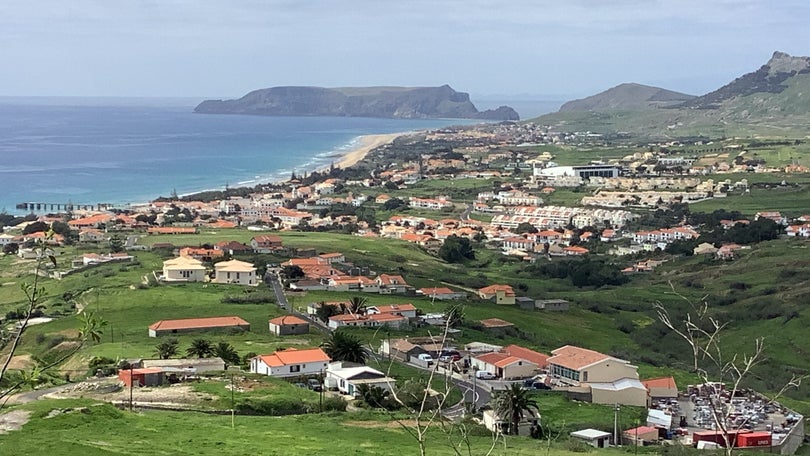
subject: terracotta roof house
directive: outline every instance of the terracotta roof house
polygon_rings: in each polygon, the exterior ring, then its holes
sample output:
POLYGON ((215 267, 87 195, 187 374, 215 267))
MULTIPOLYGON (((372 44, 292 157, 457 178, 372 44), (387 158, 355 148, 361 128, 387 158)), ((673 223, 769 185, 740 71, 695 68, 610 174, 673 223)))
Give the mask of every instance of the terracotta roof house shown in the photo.
POLYGON ((331 253, 326 253, 318 255, 318 259, 319 258, 323 260, 330 265, 336 263, 345 263, 345 258, 344 254, 337 252, 333 252, 331 253))
POLYGON ((492 352, 479 355, 471 358, 471 362, 473 370, 489 372, 499 378, 504 379, 509 379, 524 378, 533 376, 540 367, 536 364, 524 359, 499 352, 492 352))
POLYGON ((239 254, 243 254, 252 252, 254 250, 249 246, 237 241, 222 241, 214 245, 214 249, 220 250, 230 255, 239 254))
POLYGON ((567 345, 552 351, 552 356, 547 359, 551 375, 563 382, 577 385, 581 382, 613 382, 625 378, 638 379, 637 367, 624 360, 612 357, 595 351, 574 346, 567 345))
POLYGON ((278 336, 289 335, 294 335, 309 334, 309 322, 303 319, 293 315, 285 315, 269 320, 269 328, 270 332, 278 336))
POLYGON ((213 282, 224 284, 234 284, 254 286, 258 285, 256 273, 257 268, 253 264, 238 260, 232 260, 214 263, 215 275, 213 282))
POLYGON ((172 282, 200 282, 206 280, 206 270, 201 261, 190 257, 181 256, 163 262, 163 273, 161 277, 161 281, 172 282))
POLYGON ((192 318, 191 319, 161 320, 149 326, 149 337, 155 337, 167 334, 173 334, 189 332, 222 329, 236 329, 250 331, 250 323, 237 316, 224 316, 222 317, 192 318))
POLYGON ((402 294, 407 292, 411 288, 402 276, 396 275, 381 274, 374 279, 380 287, 379 292, 382 294, 402 294))
POLYGON ((282 248, 282 238, 275 235, 262 235, 253 237, 250 242, 250 245, 256 253, 269 253, 282 248))
POLYGON ((527 360, 535 364, 540 368, 546 368, 548 364, 548 355, 526 348, 516 345, 509 345, 500 350, 502 352, 512 356, 527 360))
POLYGON ((515 293, 510 285, 495 284, 479 289, 478 294, 481 299, 487 300, 491 300, 500 305, 515 305, 515 293))
POLYGON ((203 261, 211 261, 216 258, 220 258, 224 257, 224 252, 220 250, 214 249, 200 248, 188 247, 184 247, 179 250, 179 255, 183 257, 189 257, 197 259, 203 261))
POLYGON ((300 349, 290 348, 285 350, 280 350, 268 355, 261 355, 251 359, 250 368, 250 372, 276 377, 292 377, 317 374, 326 369, 330 360, 329 356, 321 348, 300 349))
POLYGON ((449 288, 443 287, 431 287, 429 288, 424 288, 417 290, 417 293, 429 298, 433 299, 442 300, 447 300, 462 299, 466 297, 466 293, 462 292, 456 292, 449 288))
POLYGON ((514 324, 510 322, 497 318, 490 318, 479 321, 484 327, 486 329, 499 329, 503 328, 514 327, 514 324))
POLYGON ((146 230, 150 234, 197 234, 197 229, 192 227, 182 227, 167 226, 163 227, 150 227, 146 230))
POLYGON ((648 392, 649 397, 654 400, 657 399, 666 399, 677 398, 678 394, 678 389, 673 376, 663 377, 644 380, 640 383, 644 385, 648 392))

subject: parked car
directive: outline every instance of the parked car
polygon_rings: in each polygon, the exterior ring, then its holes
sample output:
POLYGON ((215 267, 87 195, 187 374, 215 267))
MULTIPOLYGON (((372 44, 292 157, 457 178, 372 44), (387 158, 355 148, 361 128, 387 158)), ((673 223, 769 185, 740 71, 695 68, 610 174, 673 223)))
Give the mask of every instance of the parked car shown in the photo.
POLYGON ((308 379, 307 381, 307 385, 308 389, 318 392, 322 391, 322 386, 320 382, 316 379, 308 379))
POLYGON ((477 379, 486 380, 493 380, 497 379, 497 376, 487 371, 479 370, 480 371, 476 371, 475 375, 477 379))
POLYGON ((433 358, 430 354, 426 353, 422 353, 417 356, 417 359, 427 362, 428 367, 434 363, 434 359, 433 358))

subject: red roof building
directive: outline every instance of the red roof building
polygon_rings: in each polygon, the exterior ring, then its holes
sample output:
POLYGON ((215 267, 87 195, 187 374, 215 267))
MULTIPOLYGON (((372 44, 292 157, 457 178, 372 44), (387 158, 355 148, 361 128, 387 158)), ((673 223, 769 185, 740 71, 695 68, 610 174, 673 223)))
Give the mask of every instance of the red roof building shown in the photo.
POLYGON ((237 316, 225 316, 223 317, 193 318, 189 319, 163 320, 156 322, 149 326, 149 337, 155 337, 166 334, 171 334, 198 331, 233 328, 250 331, 250 323, 237 316))

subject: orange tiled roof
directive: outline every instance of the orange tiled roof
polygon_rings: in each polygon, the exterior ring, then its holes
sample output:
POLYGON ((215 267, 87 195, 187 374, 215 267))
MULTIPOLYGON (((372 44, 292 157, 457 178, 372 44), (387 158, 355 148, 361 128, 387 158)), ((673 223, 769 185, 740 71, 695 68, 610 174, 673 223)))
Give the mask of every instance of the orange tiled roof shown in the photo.
POLYGON ((512 356, 518 357, 534 363, 541 367, 545 367, 547 365, 548 355, 516 345, 508 345, 501 350, 502 352, 512 356))
POLYGON ((248 322, 237 316, 225 316, 223 317, 193 318, 189 319, 165 320, 161 320, 150 325, 149 329, 166 331, 171 330, 224 327, 249 325, 248 322))
POLYGON ((491 319, 486 319, 479 321, 483 326, 487 328, 492 328, 509 327, 514 326, 514 324, 504 320, 497 318, 489 318, 491 319))
POLYGON ((259 358, 267 365, 271 367, 279 367, 294 364, 300 364, 322 362, 326 362, 331 361, 329 357, 321 348, 299 349, 290 348, 290 349, 278 351, 269 355, 260 355, 259 358))
POLYGON ((649 390, 652 388, 669 388, 677 390, 677 386, 673 377, 669 376, 670 377, 663 377, 646 380, 643 380, 641 383, 649 390))
POLYGON ((269 323, 279 326, 285 325, 289 325, 308 324, 308 322, 296 316, 292 315, 286 315, 278 317, 273 319, 269 320, 269 323))
POLYGON ((604 360, 612 358, 610 356, 591 350, 569 345, 565 346, 552 351, 552 356, 548 359, 548 363, 565 367, 576 370, 583 368, 604 360))
POLYGON ((479 292, 483 294, 493 294, 493 295, 499 291, 503 291, 506 296, 515 296, 515 293, 510 285, 496 284, 479 289, 479 292))

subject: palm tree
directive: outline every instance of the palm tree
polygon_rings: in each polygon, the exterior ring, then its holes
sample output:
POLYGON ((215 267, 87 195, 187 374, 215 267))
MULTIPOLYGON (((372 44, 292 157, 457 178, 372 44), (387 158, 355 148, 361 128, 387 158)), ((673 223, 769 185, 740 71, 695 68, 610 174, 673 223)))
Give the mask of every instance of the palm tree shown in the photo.
POLYGON ((171 338, 173 339, 168 339, 160 343, 155 346, 155 352, 157 356, 161 359, 168 359, 178 354, 178 343, 177 339, 171 338))
POLYGON ((203 339, 195 339, 192 343, 190 347, 186 350, 187 356, 192 357, 203 358, 211 356, 213 352, 213 348, 210 341, 203 339))
POLYGON ((348 305, 342 305, 343 309, 343 313, 347 313, 356 315, 360 315, 365 314, 367 302, 367 298, 355 296, 350 299, 348 305))
POLYGON ((508 419, 510 424, 509 434, 517 435, 520 420, 524 418, 526 411, 531 417, 535 418, 539 416, 539 407, 537 403, 531 396, 531 391, 524 389, 518 382, 510 385, 507 389, 497 392, 493 399, 495 413, 502 419, 508 419))
POLYGON ((221 358, 225 363, 227 369, 228 364, 229 365, 239 364, 242 361, 238 353, 232 345, 226 342, 222 341, 216 344, 212 349, 212 355, 221 358))
POLYGON ((367 350, 363 347, 361 341, 357 338, 342 330, 335 330, 330 336, 321 346, 326 354, 334 361, 344 361, 364 364, 368 354, 367 350))

